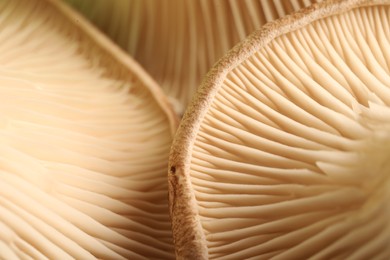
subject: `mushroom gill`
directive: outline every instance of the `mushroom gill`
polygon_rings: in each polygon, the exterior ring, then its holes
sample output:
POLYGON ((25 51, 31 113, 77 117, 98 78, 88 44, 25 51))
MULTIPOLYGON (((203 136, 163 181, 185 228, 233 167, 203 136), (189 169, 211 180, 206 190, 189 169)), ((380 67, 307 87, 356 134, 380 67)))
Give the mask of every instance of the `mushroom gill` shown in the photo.
POLYGON ((235 48, 212 69, 184 117, 171 150, 169 179, 170 183, 170 208, 177 257, 184 258, 194 255, 198 258, 249 259, 390 259, 390 71, 390 1, 331 1, 316 5, 292 16, 267 25, 252 35, 235 48))
POLYGON ((66 0, 79 10, 139 62, 162 87, 179 114, 183 113, 201 81, 208 71, 227 51, 253 31, 268 22, 284 16, 320 0, 221 0, 166 0, 162 1, 148 0, 115 0, 111 1, 99 0, 66 0))
POLYGON ((58 0, 10 0, 0 1, 0 259, 119 259, 174 258, 167 202, 166 163, 175 123, 174 115, 157 86, 142 69, 83 19, 58 0))

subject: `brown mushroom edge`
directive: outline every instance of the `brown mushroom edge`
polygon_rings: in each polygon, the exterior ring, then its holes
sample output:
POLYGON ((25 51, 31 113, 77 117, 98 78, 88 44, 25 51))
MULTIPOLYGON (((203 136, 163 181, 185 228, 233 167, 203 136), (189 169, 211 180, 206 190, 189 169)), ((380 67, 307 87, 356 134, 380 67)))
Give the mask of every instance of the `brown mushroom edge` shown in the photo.
POLYGON ((170 155, 168 172, 169 186, 169 201, 176 255, 178 259, 208 259, 208 253, 205 235, 201 225, 197 208, 197 203, 190 179, 190 164, 194 142, 201 124, 219 89, 227 74, 257 51, 277 37, 301 28, 319 19, 343 13, 355 8, 382 5, 390 5, 390 0, 356 0, 336 1, 332 0, 313 5, 298 12, 267 24, 236 46, 214 66, 204 79, 195 97, 187 109, 174 139, 170 155))

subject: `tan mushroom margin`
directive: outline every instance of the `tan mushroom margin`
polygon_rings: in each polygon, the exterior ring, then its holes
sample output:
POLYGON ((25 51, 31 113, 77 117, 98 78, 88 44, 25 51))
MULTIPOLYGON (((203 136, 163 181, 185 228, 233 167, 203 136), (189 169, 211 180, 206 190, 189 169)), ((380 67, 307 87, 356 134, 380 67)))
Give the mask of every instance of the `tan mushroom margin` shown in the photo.
POLYGON ((175 246, 178 259, 205 259, 209 258, 240 259, 248 258, 299 259, 313 258, 386 259, 390 258, 390 162, 390 0, 348 0, 344 1, 329 1, 314 5, 298 13, 268 24, 230 51, 208 74, 183 119, 172 146, 169 165, 169 197, 175 246))

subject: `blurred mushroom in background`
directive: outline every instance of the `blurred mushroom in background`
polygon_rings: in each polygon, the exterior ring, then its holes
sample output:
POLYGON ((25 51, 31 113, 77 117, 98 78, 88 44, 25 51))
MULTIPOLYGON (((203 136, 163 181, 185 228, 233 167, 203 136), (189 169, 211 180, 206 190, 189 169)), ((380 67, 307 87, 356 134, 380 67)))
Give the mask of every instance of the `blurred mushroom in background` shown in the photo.
POLYGON ((160 85, 168 96, 178 114, 182 115, 197 88, 208 71, 226 52, 252 32, 266 23, 322 0, 183 0, 114 0, 110 1, 102 0, 66 0, 82 13, 140 63, 160 85))

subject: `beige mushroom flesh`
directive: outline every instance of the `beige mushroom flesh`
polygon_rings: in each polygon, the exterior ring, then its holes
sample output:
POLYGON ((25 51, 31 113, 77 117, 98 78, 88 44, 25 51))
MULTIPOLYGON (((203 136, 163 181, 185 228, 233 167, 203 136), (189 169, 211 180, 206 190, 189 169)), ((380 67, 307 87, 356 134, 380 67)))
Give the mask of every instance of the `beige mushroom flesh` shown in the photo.
POLYGON ((174 129, 174 115, 156 84, 141 68, 81 17, 59 0, 7 0, 0 3, 0 259, 117 259, 174 258, 171 230, 168 212, 166 171, 168 155, 174 129))
POLYGON ((390 30, 390 1, 348 1, 329 1, 267 25, 237 46, 216 65, 204 81, 197 96, 184 117, 171 150, 169 179, 170 183, 170 206, 177 258, 247 259, 390 259, 390 30))

